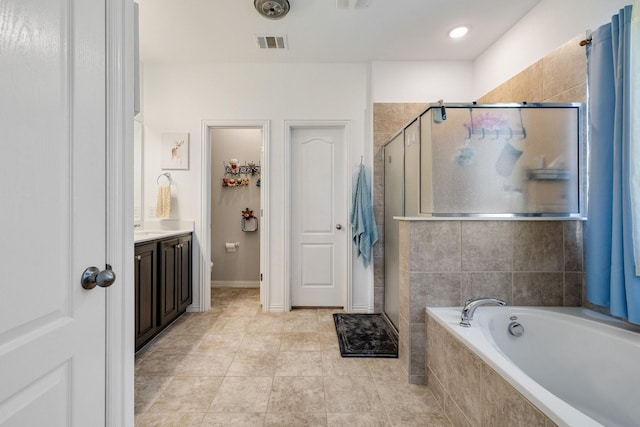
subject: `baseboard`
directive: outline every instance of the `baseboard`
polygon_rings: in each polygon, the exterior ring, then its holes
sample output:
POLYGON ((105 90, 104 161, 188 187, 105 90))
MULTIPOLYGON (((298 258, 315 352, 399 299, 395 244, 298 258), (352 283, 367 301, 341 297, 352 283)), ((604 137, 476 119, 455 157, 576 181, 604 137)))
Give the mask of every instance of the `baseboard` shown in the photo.
POLYGON ((215 281, 211 280, 211 288, 229 287, 234 288, 260 288, 260 281, 215 281))
POLYGON ((363 305, 362 306, 358 305, 353 305, 352 308, 351 312, 354 313, 371 313, 373 312, 370 308, 369 306, 363 305))
POLYGON ((283 305, 271 305, 269 309, 269 312, 285 312, 284 307, 283 305))

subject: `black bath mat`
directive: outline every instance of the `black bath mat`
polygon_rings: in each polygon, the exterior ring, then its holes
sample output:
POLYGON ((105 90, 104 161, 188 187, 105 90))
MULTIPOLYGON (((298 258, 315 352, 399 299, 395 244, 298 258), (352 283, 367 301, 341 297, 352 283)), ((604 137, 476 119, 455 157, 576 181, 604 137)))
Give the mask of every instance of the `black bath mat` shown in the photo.
POLYGON ((340 350, 342 357, 373 357, 398 358, 398 338, 394 329, 382 314, 356 314, 337 313, 333 314, 340 350))

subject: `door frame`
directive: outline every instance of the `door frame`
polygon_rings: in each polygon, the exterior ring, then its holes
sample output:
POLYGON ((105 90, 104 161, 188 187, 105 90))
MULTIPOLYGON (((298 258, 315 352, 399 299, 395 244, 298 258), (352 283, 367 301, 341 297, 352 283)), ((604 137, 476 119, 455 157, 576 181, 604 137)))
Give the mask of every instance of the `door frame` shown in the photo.
MULTIPOLYGON (((352 162, 351 137, 351 120, 284 120, 284 213, 283 217, 284 245, 283 268, 284 273, 283 288, 283 305, 284 311, 291 311, 291 305, 291 212, 292 208, 291 201, 291 187, 292 171, 291 167, 292 147, 292 133, 294 129, 317 128, 342 128, 343 134, 343 155, 345 160, 343 174, 341 179, 345 186, 344 196, 345 218, 348 224, 351 203, 352 185, 352 178, 349 174, 349 166, 352 162)), ((351 224, 346 227, 349 233, 343 233, 345 241, 347 258, 345 287, 342 297, 345 312, 352 312, 352 264, 351 233, 351 224)))
MULTIPOLYGON (((133 2, 129 0, 106 0, 106 53, 105 62, 106 118, 106 210, 106 261, 111 264, 118 277, 114 285, 106 289, 106 329, 105 394, 106 413, 105 427, 133 427, 134 423, 134 298, 133 187, 133 148, 134 92, 134 21, 133 2)), ((72 403, 80 406, 81 401, 72 403)))
POLYGON ((202 167, 201 198, 202 202, 201 213, 200 250, 201 254, 200 265, 200 311, 208 311, 211 307, 211 185, 211 129, 262 129, 261 168, 261 181, 267 184, 261 186, 260 198, 261 210, 259 217, 261 224, 259 228, 260 238, 260 273, 262 277, 260 284, 260 300, 263 311, 269 311, 270 300, 269 295, 269 264, 267 254, 270 246, 269 207, 269 185, 271 181, 269 173, 270 135, 270 120, 202 120, 202 138, 201 149, 202 167))

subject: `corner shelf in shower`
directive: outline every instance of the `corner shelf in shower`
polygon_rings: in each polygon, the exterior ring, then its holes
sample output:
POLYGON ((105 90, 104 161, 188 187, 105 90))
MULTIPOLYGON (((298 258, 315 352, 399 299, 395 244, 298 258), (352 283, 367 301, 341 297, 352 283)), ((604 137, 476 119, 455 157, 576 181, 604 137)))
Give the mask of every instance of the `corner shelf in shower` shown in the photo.
POLYGON ((527 175, 529 180, 554 181, 568 181, 570 178, 570 172, 566 169, 541 168, 539 169, 529 169, 527 175))

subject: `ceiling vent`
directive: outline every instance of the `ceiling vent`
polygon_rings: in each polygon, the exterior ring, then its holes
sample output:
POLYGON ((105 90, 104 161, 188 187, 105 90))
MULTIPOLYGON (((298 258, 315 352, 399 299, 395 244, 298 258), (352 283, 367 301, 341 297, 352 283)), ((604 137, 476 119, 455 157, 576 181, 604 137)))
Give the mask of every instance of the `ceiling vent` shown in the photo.
POLYGON ((370 6, 371 0, 336 0, 336 6, 337 8, 346 9, 357 9, 366 8, 370 6))
POLYGON ((290 5, 288 0, 254 0, 254 6, 260 15, 266 18, 275 20, 276 19, 280 19, 287 15, 290 9, 290 5))
POLYGON ((257 43, 261 49, 288 49, 287 37, 280 35, 257 35, 257 43))

